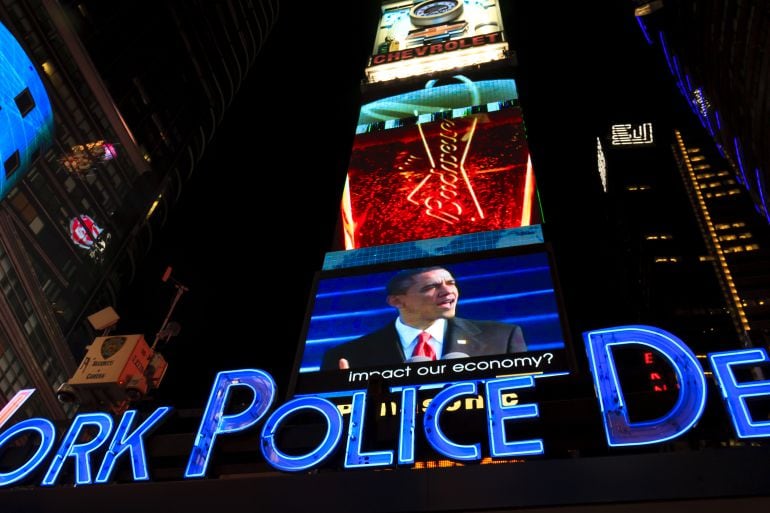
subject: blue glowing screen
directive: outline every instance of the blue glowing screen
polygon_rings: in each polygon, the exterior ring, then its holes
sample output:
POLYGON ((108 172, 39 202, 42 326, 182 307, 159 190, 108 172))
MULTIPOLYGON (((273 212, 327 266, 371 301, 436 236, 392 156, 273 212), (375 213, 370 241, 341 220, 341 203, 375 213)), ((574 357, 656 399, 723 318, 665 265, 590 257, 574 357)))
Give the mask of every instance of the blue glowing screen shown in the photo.
POLYGON ((0 171, 0 199, 6 196, 8 192, 29 169, 36 156, 44 151, 51 143, 53 127, 53 115, 51 105, 42 81, 34 65, 15 38, 4 26, 0 23, 0 163, 3 167, 0 171))

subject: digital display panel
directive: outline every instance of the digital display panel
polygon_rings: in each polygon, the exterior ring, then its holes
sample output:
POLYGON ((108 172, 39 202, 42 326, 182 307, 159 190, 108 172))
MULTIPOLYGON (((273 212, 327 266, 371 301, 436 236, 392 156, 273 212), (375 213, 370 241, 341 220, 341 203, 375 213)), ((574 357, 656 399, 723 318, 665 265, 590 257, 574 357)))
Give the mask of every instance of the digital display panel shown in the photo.
POLYGON ((494 0, 427 0, 423 1, 412 1, 386 2, 382 9, 382 13, 369 66, 366 70, 367 79, 370 83, 390 80, 450 69, 460 68, 506 58, 509 46, 504 40, 502 19, 498 3, 494 0))
POLYGON ((517 106, 498 110, 356 135, 354 142, 341 207, 341 226, 344 250, 485 231, 520 227, 540 223, 535 180, 525 135, 521 111, 517 106))
POLYGON ((409 90, 365 103, 361 106, 356 133, 363 133, 383 129, 395 128, 417 123, 464 116, 474 113, 488 112, 509 106, 518 106, 518 94, 515 81, 511 78, 480 79, 469 73, 428 78, 421 84, 422 88, 416 89, 412 86, 409 90))
POLYGON ((346 391, 366 388, 368 380, 377 375, 393 386, 407 383, 428 384, 515 374, 554 375, 569 372, 571 365, 560 308, 560 301, 549 252, 545 243, 530 246, 324 272, 319 274, 306 325, 306 332, 298 354, 293 390, 297 394, 333 392, 342 396, 346 391), (418 339, 410 339, 414 329, 430 331, 436 339, 429 339, 432 350, 417 352, 418 339))
POLYGON ((0 163, 4 166, 0 170, 0 198, 4 197, 29 168, 37 155, 41 154, 51 143, 53 127, 53 113, 47 93, 34 65, 12 34, 0 22, 0 135, 0 163))

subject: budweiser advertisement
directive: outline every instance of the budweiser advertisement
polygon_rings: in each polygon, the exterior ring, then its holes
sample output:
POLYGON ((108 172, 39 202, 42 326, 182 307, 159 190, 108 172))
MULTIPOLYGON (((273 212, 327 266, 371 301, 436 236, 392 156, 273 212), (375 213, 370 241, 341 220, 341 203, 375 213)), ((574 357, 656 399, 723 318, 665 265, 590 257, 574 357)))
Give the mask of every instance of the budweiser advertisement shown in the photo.
POLYGON ((341 206, 343 238, 345 250, 530 225, 540 223, 535 180, 527 146, 521 111, 518 107, 512 106, 458 117, 442 119, 403 127, 360 134, 355 138, 341 206))
POLYGON ((384 1, 373 52, 365 74, 369 83, 381 82, 445 70, 461 68, 507 58, 509 54, 508 44, 504 38, 501 12, 498 4, 495 0, 481 2, 474 0, 432 0, 409 2, 401 1, 384 1))

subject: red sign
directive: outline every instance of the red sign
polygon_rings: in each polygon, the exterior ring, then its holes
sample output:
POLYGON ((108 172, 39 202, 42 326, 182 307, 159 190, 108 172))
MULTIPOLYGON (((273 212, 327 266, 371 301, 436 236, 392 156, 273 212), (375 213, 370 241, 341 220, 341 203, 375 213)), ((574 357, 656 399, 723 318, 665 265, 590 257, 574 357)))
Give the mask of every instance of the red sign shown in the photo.
POLYGON ((89 215, 81 215, 70 220, 70 235, 73 242, 80 247, 86 249, 91 249, 96 240, 103 231, 94 221, 89 215))
POLYGON ((524 226, 539 222, 535 196, 535 179, 530 162, 520 109, 513 107, 494 112, 357 135, 354 143, 342 207, 345 248, 350 249, 524 226))

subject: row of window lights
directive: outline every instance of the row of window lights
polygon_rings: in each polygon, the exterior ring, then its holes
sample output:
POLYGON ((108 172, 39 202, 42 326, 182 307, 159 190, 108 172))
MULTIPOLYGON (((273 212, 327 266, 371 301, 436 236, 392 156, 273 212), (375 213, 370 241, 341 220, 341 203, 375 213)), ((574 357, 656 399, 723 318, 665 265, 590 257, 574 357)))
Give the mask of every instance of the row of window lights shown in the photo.
POLYGON ((717 238, 721 241, 730 241, 734 240, 739 239, 743 240, 752 238, 752 233, 748 232, 737 234, 731 234, 721 235, 717 238))
POLYGON ((736 181, 733 179, 728 179, 723 181, 715 181, 707 183, 703 183, 696 186, 700 189, 714 188, 722 186, 728 186, 735 185, 736 181))
POLYGON ((725 253, 737 253, 747 251, 754 251, 759 250, 759 244, 750 244, 744 246, 740 245, 732 247, 724 248, 723 251, 725 253))
POLYGON ((727 191, 722 191, 714 193, 707 192, 703 194, 705 198, 718 198, 720 197, 736 195, 740 193, 740 189, 731 189, 727 191))
POLYGON ((672 240, 673 236, 669 234, 651 234, 645 236, 645 240, 672 240))
POLYGON ((721 177, 728 176, 730 172, 722 170, 716 173, 708 173, 696 174, 696 179, 699 180, 703 180, 717 177, 721 177))
POLYGON ((647 185, 630 185, 626 187, 627 192, 628 191, 644 191, 651 190, 651 186, 647 185))
POLYGON ((746 307, 747 306, 761 306, 770 305, 770 299, 743 299, 742 301, 742 305, 746 307))
POLYGON ((714 225, 715 229, 718 230, 726 230, 732 228, 741 228, 746 226, 746 222, 735 222, 731 223, 722 223, 714 225))

